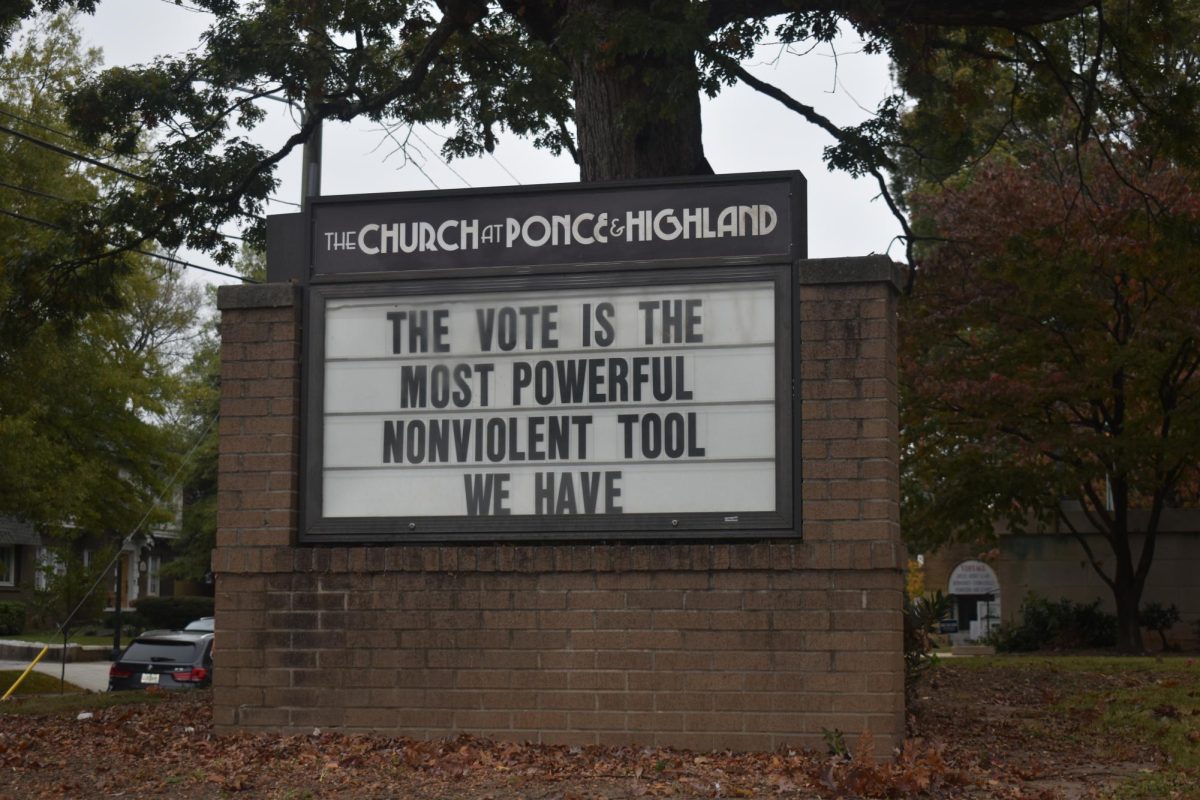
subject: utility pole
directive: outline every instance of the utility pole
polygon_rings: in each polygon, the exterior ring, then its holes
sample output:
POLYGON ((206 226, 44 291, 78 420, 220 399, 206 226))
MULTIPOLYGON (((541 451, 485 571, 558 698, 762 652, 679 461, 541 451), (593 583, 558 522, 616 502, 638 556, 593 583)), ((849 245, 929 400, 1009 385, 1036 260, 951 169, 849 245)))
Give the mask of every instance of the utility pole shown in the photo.
MULTIPOLYGON (((322 135, 323 121, 319 117, 312 133, 304 144, 302 152, 303 165, 301 193, 301 204, 307 204, 311 199, 321 196, 320 179, 321 175, 322 135)), ((323 95, 323 81, 320 67, 314 65, 310 70, 303 100, 302 125, 315 115, 316 109, 323 95)), ((317 50, 320 38, 317 32, 318 28, 320 8, 316 0, 311 0, 304 22, 307 30, 307 45, 314 54, 317 50)), ((319 29, 324 30, 323 23, 319 29)))
MULTIPOLYGON (((302 153, 303 164, 301 194, 301 203, 306 202, 321 195, 321 171, 322 137, 323 122, 318 122, 308 140, 304 143, 302 153)), ((307 107, 304 116, 308 116, 307 107)))
POLYGON ((114 603, 114 623, 113 646, 111 656, 111 661, 115 662, 119 660, 121 652, 121 610, 122 560, 119 553, 116 561, 114 603))

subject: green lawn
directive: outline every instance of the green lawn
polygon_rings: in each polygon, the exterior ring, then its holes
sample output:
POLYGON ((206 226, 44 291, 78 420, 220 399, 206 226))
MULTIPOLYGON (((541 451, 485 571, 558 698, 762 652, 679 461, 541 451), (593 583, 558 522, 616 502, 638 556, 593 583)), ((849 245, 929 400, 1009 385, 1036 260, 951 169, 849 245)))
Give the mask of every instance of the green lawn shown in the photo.
MULTIPOLYGON (((57 694, 64 690, 59 678, 34 670, 28 675, 14 693, 13 697, 18 697, 36 695, 57 694)), ((7 691, 21 674, 23 670, 0 670, 0 695, 7 691)), ((73 684, 66 682, 64 691, 72 693, 82 693, 83 689, 73 684)))
POLYGON ((1111 796, 1116 800, 1156 800, 1160 798, 1195 797, 1200 791, 1197 781, 1200 776, 1200 669, 1194 659, 1114 659, 1099 665, 1115 672, 1119 670, 1126 676, 1140 673, 1148 679, 1134 685, 1103 688, 1065 698, 1060 705, 1073 710, 1097 710, 1101 713, 1094 724, 1117 739, 1153 743, 1165 756, 1166 764, 1159 770, 1142 772, 1114 791, 1111 796))
POLYGON ((1135 757, 1117 755, 1125 748, 1132 753, 1151 749, 1160 754, 1157 763, 1149 764, 1100 793, 1105 800, 1155 800, 1200 798, 1200 660, 1192 656, 1142 657, 1024 654, 942 659, 933 673, 951 671, 966 675, 979 674, 973 680, 983 689, 1003 682, 1042 696, 1042 707, 1032 704, 1021 717, 1023 727, 1044 742, 1070 741, 1115 759, 1135 757))
MULTIPOLYGON (((1 637, 9 640, 24 641, 32 643, 58 645, 62 644, 62 636, 57 634, 53 631, 44 631, 1 637)), ((68 643, 84 646, 112 646, 113 638, 111 634, 103 635, 84 635, 80 633, 76 633, 69 636, 68 643)), ((123 634, 121 642, 122 646, 128 645, 134 636, 128 634, 123 634)))
MULTIPOLYGON (((15 715, 77 714, 82 711, 90 711, 120 705, 161 702, 164 698, 164 694, 135 691, 108 693, 91 693, 69 682, 65 684, 66 694, 61 694, 62 685, 57 677, 34 671, 29 674, 9 700, 0 704, 0 716, 15 715)), ((0 696, 6 691, 21 674, 22 670, 0 670, 0 696)))

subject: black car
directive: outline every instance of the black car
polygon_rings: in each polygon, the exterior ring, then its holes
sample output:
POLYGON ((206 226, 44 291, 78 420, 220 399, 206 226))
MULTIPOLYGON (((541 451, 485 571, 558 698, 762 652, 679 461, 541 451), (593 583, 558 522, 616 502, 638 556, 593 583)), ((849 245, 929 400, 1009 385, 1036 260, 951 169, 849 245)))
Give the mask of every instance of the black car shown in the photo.
POLYGON ((214 637, 213 633, 184 631, 176 632, 159 631, 147 633, 135 638, 109 670, 109 691, 144 689, 153 686, 168 689, 203 688, 211 685, 213 672, 212 650, 214 637))

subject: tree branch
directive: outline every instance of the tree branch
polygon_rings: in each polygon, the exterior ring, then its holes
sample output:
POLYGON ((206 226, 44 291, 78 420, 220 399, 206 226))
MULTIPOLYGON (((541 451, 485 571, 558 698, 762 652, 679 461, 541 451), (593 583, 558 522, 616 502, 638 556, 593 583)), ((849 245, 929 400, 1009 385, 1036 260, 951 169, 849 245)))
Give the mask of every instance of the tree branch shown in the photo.
POLYGON ((255 178, 281 161, 297 146, 307 141, 315 129, 324 119, 333 118, 348 121, 358 115, 382 110, 390 103, 419 89, 436 59, 453 35, 470 27, 482 17, 468 12, 475 7, 465 5, 454 8, 469 13, 446 13, 439 22, 406 77, 385 91, 355 103, 344 101, 336 103, 327 102, 316 105, 306 117, 298 132, 287 139, 281 149, 258 163, 231 191, 209 198, 221 202, 236 201, 255 178))
POLYGON ((1104 571, 1085 535, 1078 531, 1062 509, 1060 504, 1056 512, 1059 519, 1067 528, 1072 535, 1081 545, 1090 564, 1098 575, 1110 588, 1115 594, 1116 590, 1115 580, 1109 577, 1104 571))
POLYGON ((1067 18, 1097 4, 1095 0, 978 0, 971 2, 952 0, 710 0, 707 17, 709 29, 715 30, 734 22, 783 14, 810 12, 830 12, 851 20, 864 22, 883 21, 952 26, 969 26, 1020 27, 1045 23, 1067 18))
MULTIPOLYGON (((776 100, 808 121, 824 130, 840 142, 847 144, 867 145, 873 152, 878 162, 891 170, 896 170, 896 163, 874 144, 849 135, 842 129, 810 106, 799 102, 782 90, 753 76, 737 61, 722 54, 710 51, 705 54, 728 72, 752 88, 776 100)), ((885 177, 875 164, 866 164, 865 169, 875 178, 884 201, 904 232, 906 262, 909 267, 905 290, 906 295, 911 293, 915 276, 914 244, 917 239, 906 218, 889 189, 885 177)))

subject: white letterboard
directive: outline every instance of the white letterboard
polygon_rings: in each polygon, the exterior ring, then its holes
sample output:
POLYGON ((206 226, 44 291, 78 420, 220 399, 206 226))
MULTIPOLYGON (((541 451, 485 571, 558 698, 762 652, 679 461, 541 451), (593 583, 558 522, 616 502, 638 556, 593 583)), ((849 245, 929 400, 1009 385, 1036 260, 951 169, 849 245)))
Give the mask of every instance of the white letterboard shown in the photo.
POLYGON ((776 510, 776 331, 774 282, 759 282, 329 299, 325 311, 322 492, 324 518, 377 517, 758 512, 776 510))

